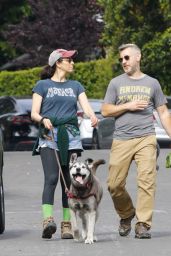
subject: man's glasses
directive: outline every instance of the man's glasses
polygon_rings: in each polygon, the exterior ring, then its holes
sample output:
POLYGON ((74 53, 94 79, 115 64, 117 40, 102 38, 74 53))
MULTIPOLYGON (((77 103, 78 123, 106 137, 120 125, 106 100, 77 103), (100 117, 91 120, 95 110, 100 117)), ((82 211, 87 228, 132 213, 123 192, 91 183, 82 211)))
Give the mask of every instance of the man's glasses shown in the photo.
POLYGON ((122 63, 123 61, 124 58, 127 62, 130 58, 130 56, 126 55, 122 58, 119 58, 119 62, 122 63))

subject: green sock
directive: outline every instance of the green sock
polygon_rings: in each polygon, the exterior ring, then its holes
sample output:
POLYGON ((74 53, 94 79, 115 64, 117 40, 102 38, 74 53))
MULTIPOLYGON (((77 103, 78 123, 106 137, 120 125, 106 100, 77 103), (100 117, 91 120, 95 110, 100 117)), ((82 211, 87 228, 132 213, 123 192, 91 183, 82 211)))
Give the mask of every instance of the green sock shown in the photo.
POLYGON ((66 221, 70 221, 70 212, 69 208, 63 208, 63 220, 66 221))
POLYGON ((53 205, 47 204, 43 204, 42 207, 43 215, 43 219, 45 219, 51 216, 53 217, 53 205))

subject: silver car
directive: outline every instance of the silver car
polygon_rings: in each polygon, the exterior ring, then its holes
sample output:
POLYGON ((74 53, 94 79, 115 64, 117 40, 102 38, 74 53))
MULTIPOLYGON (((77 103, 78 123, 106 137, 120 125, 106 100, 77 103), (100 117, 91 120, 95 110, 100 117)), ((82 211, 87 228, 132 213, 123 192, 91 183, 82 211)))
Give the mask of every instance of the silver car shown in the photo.
POLYGON ((99 120, 98 126, 93 129, 92 140, 92 149, 107 149, 111 148, 111 146, 113 138, 113 134, 115 126, 115 118, 113 117, 108 117, 104 118, 104 117, 99 120))

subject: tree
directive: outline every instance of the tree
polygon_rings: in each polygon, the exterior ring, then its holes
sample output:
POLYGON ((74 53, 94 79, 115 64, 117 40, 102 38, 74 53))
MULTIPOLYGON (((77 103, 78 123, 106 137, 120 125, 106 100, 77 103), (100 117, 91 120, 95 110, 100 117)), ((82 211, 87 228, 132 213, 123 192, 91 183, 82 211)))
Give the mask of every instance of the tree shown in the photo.
POLYGON ((157 33, 154 39, 144 45, 143 50, 143 56, 142 63, 143 69, 151 75, 155 77, 160 80, 161 84, 165 89, 164 88, 164 93, 167 95, 171 95, 171 77, 170 73, 171 61, 170 54, 171 56, 171 27, 170 27, 163 33, 157 33))
MULTIPOLYGON (((117 60, 118 52, 118 47, 123 43, 136 43, 142 50, 142 67, 143 71, 159 79, 162 85, 167 86, 166 94, 171 92, 171 79, 170 72, 171 60, 170 56, 171 50, 171 4, 170 0, 114 0, 97 0, 104 7, 105 5, 104 22, 105 22, 103 35, 101 40, 112 56, 117 60)), ((115 63, 115 69, 119 69, 119 65, 117 61, 115 63)))
POLYGON ((0 14, 1 12, 0 19, 0 57, 1 55, 0 62, 0 66, 8 60, 9 60, 15 57, 16 55, 15 47, 14 49, 5 39, 3 33, 6 29, 7 24, 12 23, 14 24, 20 21, 21 17, 26 16, 29 11, 29 9, 27 5, 25 0, 12 0, 14 1, 8 0, 1 0, 0 5, 0 14))
POLYGON ((97 4, 95 0, 75 0, 71 1, 65 0, 58 1, 50 0, 27 0, 27 4, 29 4, 31 10, 29 15, 23 18, 23 19, 20 23, 14 24, 8 26, 8 31, 4 32, 6 38, 16 50, 18 54, 28 53, 30 57, 21 61, 19 67, 21 68, 38 66, 46 64, 49 53, 56 48, 77 49, 79 53, 78 56, 78 60, 85 60, 87 56, 93 52, 94 48, 98 46, 98 42, 103 26, 103 24, 97 20, 96 15, 102 13, 102 8, 97 4))
POLYGON ((116 52, 119 45, 123 43, 130 42, 135 42, 141 47, 147 42, 154 38, 154 33, 164 31, 167 27, 167 23, 165 20, 160 3, 160 0, 153 0, 155 1, 147 0, 114 0, 116 1, 110 0, 99 0, 102 6, 106 6, 105 9, 105 13, 104 18, 105 24, 103 36, 103 42, 106 46, 113 47, 114 52, 116 52))

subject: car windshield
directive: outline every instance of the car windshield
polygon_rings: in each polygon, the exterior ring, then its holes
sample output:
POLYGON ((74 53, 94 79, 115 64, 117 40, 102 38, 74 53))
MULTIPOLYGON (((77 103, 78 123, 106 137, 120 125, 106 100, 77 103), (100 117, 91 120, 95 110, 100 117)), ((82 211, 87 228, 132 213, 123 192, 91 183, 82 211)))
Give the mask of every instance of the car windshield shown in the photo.
POLYGON ((31 112, 32 99, 18 99, 17 102, 17 109, 19 112, 28 113, 26 112, 31 112))
POLYGON ((103 101, 101 100, 93 101, 89 100, 89 102, 91 106, 95 113, 100 113, 101 108, 103 101))

